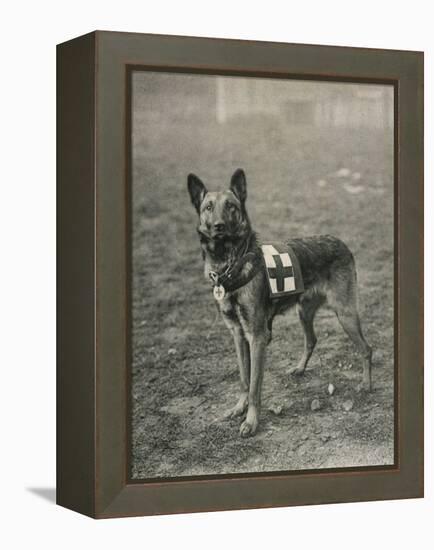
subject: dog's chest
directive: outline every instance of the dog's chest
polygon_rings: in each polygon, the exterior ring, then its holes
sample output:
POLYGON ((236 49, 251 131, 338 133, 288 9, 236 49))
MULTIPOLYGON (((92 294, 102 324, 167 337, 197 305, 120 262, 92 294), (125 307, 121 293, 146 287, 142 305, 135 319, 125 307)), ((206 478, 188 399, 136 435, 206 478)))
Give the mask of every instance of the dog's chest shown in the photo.
POLYGON ((222 300, 218 304, 220 310, 224 320, 229 325, 241 325, 247 333, 253 316, 248 304, 243 301, 243 297, 241 293, 237 293, 237 297, 233 293, 228 295, 222 300))

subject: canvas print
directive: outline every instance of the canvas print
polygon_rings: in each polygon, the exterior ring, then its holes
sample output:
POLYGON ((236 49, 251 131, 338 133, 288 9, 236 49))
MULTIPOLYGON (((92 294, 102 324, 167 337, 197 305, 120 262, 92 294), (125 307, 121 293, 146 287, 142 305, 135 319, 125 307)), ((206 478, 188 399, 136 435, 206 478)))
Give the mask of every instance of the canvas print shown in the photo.
POLYGON ((130 141, 131 275, 130 478, 136 480, 197 476, 390 467, 396 463, 394 325, 394 95, 393 86, 364 83, 159 72, 138 69, 131 72, 129 81, 131 130, 130 141))

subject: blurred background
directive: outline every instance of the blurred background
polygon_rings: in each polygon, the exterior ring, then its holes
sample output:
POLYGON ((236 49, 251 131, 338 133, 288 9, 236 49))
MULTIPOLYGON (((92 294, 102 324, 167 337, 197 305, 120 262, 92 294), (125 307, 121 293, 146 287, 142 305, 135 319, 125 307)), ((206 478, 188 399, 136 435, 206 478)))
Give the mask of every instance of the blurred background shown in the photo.
POLYGON ((255 78, 137 72, 132 76, 133 242, 133 426, 132 475, 138 478, 386 464, 393 464, 393 88, 389 86, 255 78), (285 374, 301 355, 303 336, 294 312, 276 322, 264 383, 264 403, 260 431, 254 439, 239 440, 238 421, 220 421, 220 415, 236 401, 238 376, 232 339, 216 313, 210 289, 203 277, 203 267, 195 228, 197 221, 186 188, 187 174, 194 171, 211 191, 228 187, 232 173, 239 167, 245 170, 248 183, 248 207, 253 227, 265 241, 330 232, 344 240, 354 253, 358 272, 361 315, 365 336, 374 349, 374 394, 365 397, 354 392, 361 376, 360 359, 332 315, 325 310, 317 316, 316 327, 319 342, 303 381, 293 380, 285 374), (321 410, 313 414, 310 409, 311 400, 321 397, 321 410), (324 389, 331 382, 338 388, 334 396, 325 397, 324 389))
POLYGON ((192 123, 199 120, 223 124, 234 119, 262 115, 280 119, 285 124, 343 127, 356 127, 393 128, 393 90, 391 86, 381 86, 278 79, 232 77, 176 74, 152 73, 135 73, 135 108, 145 113, 151 109, 156 120, 164 118, 179 122, 186 121, 192 123))

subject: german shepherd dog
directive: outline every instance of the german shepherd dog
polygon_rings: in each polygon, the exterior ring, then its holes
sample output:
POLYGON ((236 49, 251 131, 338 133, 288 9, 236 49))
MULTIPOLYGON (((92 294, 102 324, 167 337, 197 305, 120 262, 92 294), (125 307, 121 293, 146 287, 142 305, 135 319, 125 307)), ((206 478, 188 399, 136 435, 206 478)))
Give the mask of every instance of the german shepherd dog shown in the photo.
POLYGON ((247 411, 246 416, 240 427, 240 434, 244 437, 254 435, 258 427, 266 348, 271 339, 272 322, 275 316, 288 310, 295 306, 304 332, 304 350, 299 364, 289 372, 298 375, 303 374, 316 344, 313 322, 318 308, 326 304, 334 310, 340 323, 363 357, 363 380, 360 388, 371 391, 371 361, 372 351, 362 334, 357 306, 357 291, 356 270, 353 255, 344 243, 337 238, 327 235, 291 239, 286 242, 293 250, 299 261, 305 289, 303 293, 270 299, 266 272, 256 234, 252 230, 246 209, 247 187, 244 171, 238 168, 232 176, 229 189, 221 192, 209 192, 199 178, 193 174, 188 175, 188 189, 192 203, 199 216, 198 232, 204 261, 205 278, 218 286, 217 303, 225 323, 233 335, 240 374, 240 394, 237 404, 228 412, 229 417, 241 416, 247 411))

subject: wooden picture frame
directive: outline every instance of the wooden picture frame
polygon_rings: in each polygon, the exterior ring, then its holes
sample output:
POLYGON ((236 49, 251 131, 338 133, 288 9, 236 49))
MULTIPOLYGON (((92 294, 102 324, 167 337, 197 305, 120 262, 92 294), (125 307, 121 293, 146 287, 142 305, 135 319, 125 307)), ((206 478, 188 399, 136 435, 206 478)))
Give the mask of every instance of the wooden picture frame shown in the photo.
POLYGON ((57 504, 96 518, 406 498, 423 497, 423 53, 415 52, 106 32, 97 31, 58 45, 57 109, 58 117, 58 343, 57 380, 57 504), (355 468, 343 470, 219 476, 139 482, 129 479, 128 465, 129 433, 128 423, 130 346, 129 341, 129 198, 130 156, 128 135, 130 131, 128 76, 135 67, 157 71, 256 76, 389 84, 394 85, 395 111, 395 327, 396 464, 392 467, 355 468))

